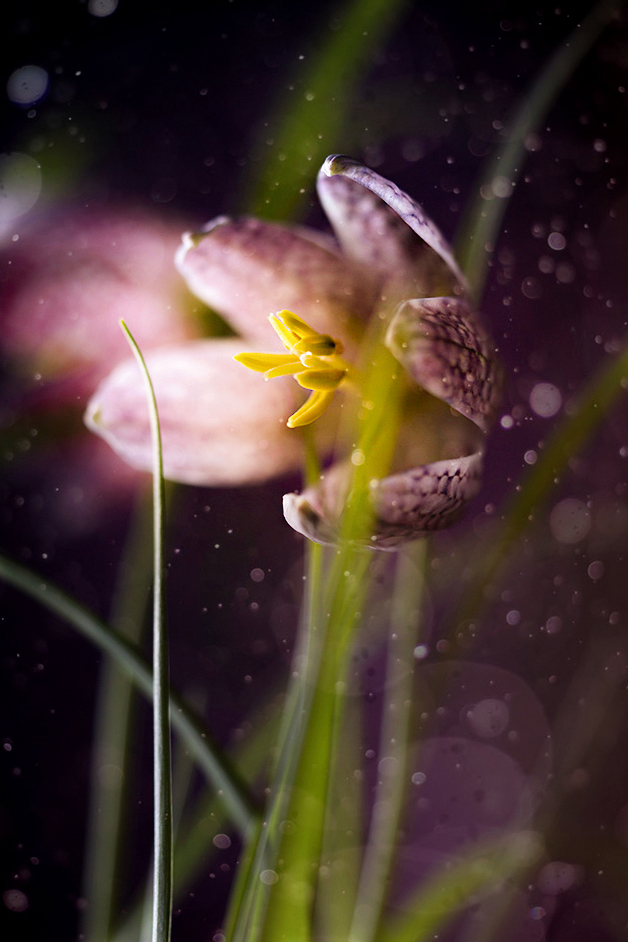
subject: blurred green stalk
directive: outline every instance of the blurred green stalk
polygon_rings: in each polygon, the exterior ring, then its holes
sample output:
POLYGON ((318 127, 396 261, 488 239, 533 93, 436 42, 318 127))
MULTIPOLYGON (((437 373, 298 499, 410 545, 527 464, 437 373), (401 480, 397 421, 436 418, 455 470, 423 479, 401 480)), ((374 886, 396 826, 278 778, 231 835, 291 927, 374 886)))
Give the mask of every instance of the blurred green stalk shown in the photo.
MULTIPOLYGON (((344 146, 343 131, 354 92, 371 65, 376 49, 384 47, 391 33, 410 4, 410 0, 350 0, 343 6, 329 11, 325 17, 326 33, 321 23, 319 45, 301 77, 296 76, 280 97, 276 107, 276 121, 280 122, 272 146, 244 201, 247 210, 258 216, 275 219, 289 219, 297 217, 306 195, 312 185, 315 171, 328 154, 344 146), (337 28, 331 26, 332 18, 338 23, 337 28)), ((270 134, 266 126, 259 134, 265 138, 270 134)))

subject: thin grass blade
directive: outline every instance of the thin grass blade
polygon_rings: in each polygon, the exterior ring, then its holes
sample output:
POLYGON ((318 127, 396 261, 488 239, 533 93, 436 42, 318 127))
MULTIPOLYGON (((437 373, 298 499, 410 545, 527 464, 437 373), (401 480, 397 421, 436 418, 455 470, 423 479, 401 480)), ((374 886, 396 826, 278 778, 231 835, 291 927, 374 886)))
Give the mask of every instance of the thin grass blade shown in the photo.
POLYGON ((172 781, 169 705, 169 664, 167 626, 165 616, 165 593, 163 556, 164 484, 161 436, 156 398, 146 363, 136 342, 125 323, 121 321, 121 325, 142 373, 146 388, 153 452, 153 630, 153 748, 154 780, 154 860, 152 942, 170 942, 172 919, 172 858, 173 854, 172 781))

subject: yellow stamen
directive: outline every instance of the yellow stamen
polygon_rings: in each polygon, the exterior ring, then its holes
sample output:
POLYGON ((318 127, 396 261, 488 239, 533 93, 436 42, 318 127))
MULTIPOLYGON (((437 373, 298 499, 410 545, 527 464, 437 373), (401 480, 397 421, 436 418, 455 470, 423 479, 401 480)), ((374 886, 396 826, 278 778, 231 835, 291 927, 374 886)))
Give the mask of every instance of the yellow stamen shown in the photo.
POLYGON ((290 417, 287 422, 288 427, 293 428, 310 424, 322 415, 330 403, 333 396, 333 392, 313 392, 312 394, 299 410, 290 417))
MULTIPOLYGON (((249 369, 258 372, 265 373, 272 370, 290 364, 298 368, 302 367, 299 358, 291 354, 242 353, 234 356, 234 359, 249 369)), ((287 370, 288 374, 294 372, 294 370, 287 370)))
POLYGON ((295 314, 285 309, 269 317, 270 322, 288 352, 283 354, 244 353, 235 356, 236 360, 248 368, 264 374, 265 380, 287 375, 293 375, 301 387, 312 391, 310 397, 288 420, 287 425, 291 428, 309 424, 319 418, 330 403, 333 393, 348 375, 351 367, 339 356, 343 351, 342 343, 326 334, 320 334, 295 314))

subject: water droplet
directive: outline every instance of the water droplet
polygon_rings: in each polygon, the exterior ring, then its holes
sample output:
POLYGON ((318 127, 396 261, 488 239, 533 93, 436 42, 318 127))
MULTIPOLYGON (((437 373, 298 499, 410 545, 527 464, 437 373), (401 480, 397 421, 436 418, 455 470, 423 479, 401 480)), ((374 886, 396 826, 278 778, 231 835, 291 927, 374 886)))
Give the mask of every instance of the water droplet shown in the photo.
POLYGON ((212 842, 217 848, 222 849, 228 849, 231 845, 231 839, 227 834, 221 833, 215 835, 212 842))
POLYGON ((466 721, 473 732, 482 739, 492 739, 502 734, 508 726, 510 718, 510 712, 507 704, 502 700, 487 698, 472 706, 466 713, 466 721))
POLYGON ((3 900, 7 909, 14 912, 24 912, 28 907, 28 898, 23 892, 17 889, 8 889, 3 894, 3 900))
POLYGON ((563 250, 566 246, 566 240, 563 234, 559 232, 551 232, 549 235, 547 240, 549 247, 556 251, 563 250))
POLYGON ((537 415, 544 418, 550 418, 557 414, 561 407, 562 403, 562 396, 560 390, 554 385, 550 383, 544 382, 535 384, 530 394, 529 399, 530 406, 537 415))
POLYGON ((552 534, 557 541, 564 544, 575 544, 584 539, 588 533, 591 525, 590 514, 585 504, 576 498, 566 498, 555 505, 550 514, 549 522, 552 534))
POLYGON ((47 91, 49 83, 49 77, 46 70, 36 65, 26 65, 16 70, 10 75, 6 86, 8 98, 14 103, 24 105, 33 104, 42 99, 47 91))

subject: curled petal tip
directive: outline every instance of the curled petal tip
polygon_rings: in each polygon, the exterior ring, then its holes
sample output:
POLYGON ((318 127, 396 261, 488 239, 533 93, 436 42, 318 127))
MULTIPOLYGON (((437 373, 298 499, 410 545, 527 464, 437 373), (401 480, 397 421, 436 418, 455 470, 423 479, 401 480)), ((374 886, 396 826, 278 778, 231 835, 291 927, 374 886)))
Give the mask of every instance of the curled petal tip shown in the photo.
POLYGON ((342 173, 350 166, 359 166, 359 163, 347 155, 335 154, 327 157, 322 166, 321 173, 325 176, 333 176, 342 173))
POLYGON ((98 432, 101 425, 101 412, 100 403, 93 398, 89 403, 83 418, 85 425, 92 431, 98 432))

